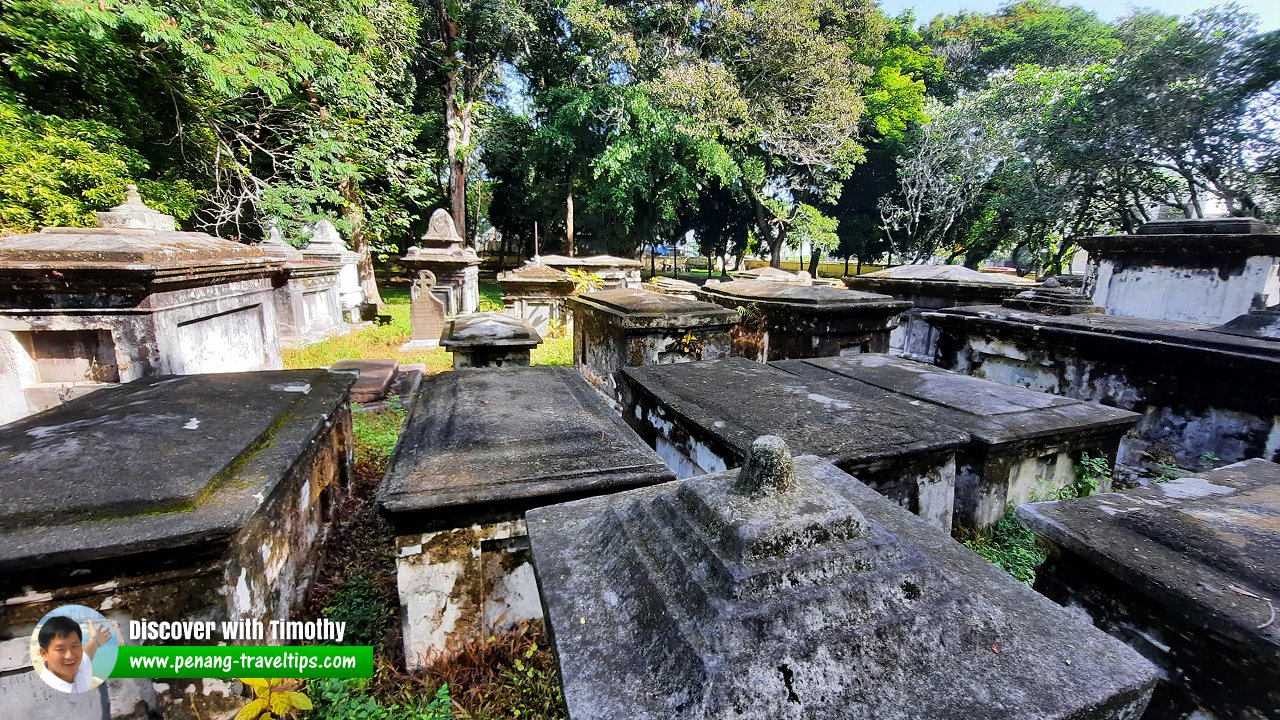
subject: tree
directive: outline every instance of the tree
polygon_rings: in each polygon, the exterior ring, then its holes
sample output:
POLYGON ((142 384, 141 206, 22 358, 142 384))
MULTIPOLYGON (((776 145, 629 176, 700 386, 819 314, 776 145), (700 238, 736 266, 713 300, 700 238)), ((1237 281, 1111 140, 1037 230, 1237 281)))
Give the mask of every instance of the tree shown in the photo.
POLYGON ((458 228, 466 230, 466 180, 474 147, 475 113, 494 76, 494 71, 500 60, 513 54, 513 44, 532 28, 531 21, 520 0, 431 0, 425 19, 422 46, 427 72, 439 80, 443 88, 443 105, 451 213, 458 228))

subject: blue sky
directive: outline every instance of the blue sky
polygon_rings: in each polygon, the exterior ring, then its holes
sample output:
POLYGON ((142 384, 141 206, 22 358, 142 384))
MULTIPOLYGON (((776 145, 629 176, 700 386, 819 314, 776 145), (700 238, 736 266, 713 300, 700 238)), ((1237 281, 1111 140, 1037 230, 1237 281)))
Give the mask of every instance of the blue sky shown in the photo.
MULTIPOLYGON (((880 5, 888 15, 895 15, 905 8, 914 8, 917 19, 924 23, 939 13, 952 13, 962 10, 982 12, 993 12, 1006 3, 1006 0, 881 0, 880 5)), ((1214 4, 1211 0, 1163 0, 1157 3, 1107 1, 1103 0, 1063 0, 1062 4, 1080 6, 1097 12, 1103 19, 1110 20, 1127 14, 1133 7, 1151 7, 1167 13, 1185 15, 1214 4)), ((1260 18, 1259 29, 1264 30, 1280 29, 1280 3, 1275 0, 1242 0, 1236 3, 1260 18)))

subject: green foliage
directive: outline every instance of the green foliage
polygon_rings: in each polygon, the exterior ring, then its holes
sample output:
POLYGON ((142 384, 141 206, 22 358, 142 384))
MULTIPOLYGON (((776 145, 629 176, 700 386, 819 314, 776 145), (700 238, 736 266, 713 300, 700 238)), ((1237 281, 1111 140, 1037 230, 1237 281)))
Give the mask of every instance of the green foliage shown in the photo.
POLYGON ((479 285, 480 296, 479 305, 479 311, 486 312, 503 312, 504 308, 503 299, 503 294, 500 286, 495 283, 484 282, 479 285))
POLYGON ((343 644, 381 646, 386 626, 396 618, 396 608, 393 598, 387 598, 380 588, 363 575, 347 576, 344 583, 331 597, 330 604, 323 609, 324 616, 334 621, 346 622, 346 633, 343 644))
POLYGON ((385 468, 397 442, 405 417, 405 411, 398 401, 381 410, 355 412, 352 417, 353 431, 355 439, 355 459, 358 464, 366 464, 376 472, 378 468, 385 468))
POLYGON ((1007 506, 1005 514, 995 526, 988 531, 980 533, 962 533, 961 540, 964 545, 992 563, 1003 569, 1016 579, 1030 586, 1034 584, 1036 568, 1045 561, 1046 557, 1036 544, 1036 535, 1014 515, 1014 505, 1007 506))
POLYGON ((1094 456, 1087 452, 1082 452, 1081 456, 1074 468, 1074 482, 1058 490, 1051 499, 1058 500, 1088 497, 1097 491, 1101 486, 1110 484, 1112 477, 1112 470, 1105 456, 1094 456))
MULTIPOLYGON (((547 637, 540 623, 530 622, 493 635, 466 643, 454 652, 432 658, 425 669, 423 682, 427 684, 442 682, 452 689, 453 700, 463 716, 475 720, 504 720, 510 718, 527 718, 539 720, 562 720, 564 703, 555 658, 547 644, 547 637)), ((416 690, 411 685, 401 692, 411 696, 416 690)))
POLYGON ((384 705, 370 693, 367 679, 313 679, 307 682, 316 699, 314 715, 310 716, 316 720, 451 720, 454 716, 448 686, 443 684, 431 695, 414 701, 384 705))
POLYGON ((235 716, 235 720, 282 720, 296 716, 297 711, 311 710, 313 706, 312 700, 304 693, 295 690, 296 681, 287 680, 242 678, 241 682, 253 688, 255 698, 244 706, 235 716))

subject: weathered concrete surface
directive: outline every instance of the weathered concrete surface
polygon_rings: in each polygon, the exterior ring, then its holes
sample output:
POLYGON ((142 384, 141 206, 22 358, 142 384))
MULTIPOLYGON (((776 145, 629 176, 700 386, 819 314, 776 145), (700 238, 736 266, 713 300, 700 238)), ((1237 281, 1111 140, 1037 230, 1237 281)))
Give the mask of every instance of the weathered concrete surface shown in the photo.
POLYGON ((924 310, 948 307, 998 303, 1026 289, 1033 281, 1011 275, 984 273, 957 265, 901 265, 876 272, 843 278, 845 285, 852 290, 884 294, 912 303, 912 309, 903 314, 901 324, 890 332, 889 353, 924 362, 934 363, 937 351, 937 330, 922 319, 921 314, 924 310))
POLYGON ((740 466, 756 436, 780 435, 796 452, 823 456, 873 488, 941 528, 950 529, 954 499, 955 453, 969 442, 968 433, 921 417, 900 412, 739 357, 707 362, 623 369, 623 417, 684 478, 740 466))
POLYGON ((1077 500, 1023 505, 1017 515, 1051 545, 1051 559, 1038 574, 1037 588, 1065 605, 1084 607, 1099 626, 1132 645, 1162 668, 1170 685, 1158 700, 1160 718, 1177 717, 1199 708, 1199 717, 1250 720, 1280 717, 1280 621, 1275 618, 1280 591, 1280 524, 1280 465, 1255 459, 1145 488, 1077 500))
POLYGON ((567 497, 616 490, 668 480, 673 477, 664 464, 603 402, 572 369, 553 367, 462 370, 438 375, 424 382, 377 497, 380 510, 400 532, 421 532, 434 526, 457 527, 467 518, 518 517, 525 509, 567 497))
POLYGON ((455 370, 432 377, 423 384, 378 495, 379 508, 396 529, 398 552, 397 567, 406 658, 417 668, 423 657, 466 640, 481 638, 498 624, 541 615, 528 558, 523 519, 526 509, 554 502, 672 480, 672 473, 572 369, 551 366, 455 370))
MULTIPOLYGON (((127 625, 127 619, 212 621, 285 618, 300 609, 337 504, 349 489, 352 445, 347 391, 355 378, 318 370, 148 378, 108 389, 0 428, 0 638, 29 637, 36 622, 51 609, 69 602, 90 606, 127 625)), ((223 703, 224 681, 193 681, 173 686, 167 700, 192 705, 185 686, 204 687, 194 697, 203 717, 223 703)))
POLYGON ((618 396, 616 373, 623 367, 711 360, 729 356, 731 348, 730 330, 739 320, 738 313, 713 303, 641 290, 619 288, 568 299, 567 304, 573 314, 574 363, 580 373, 607 396, 616 400, 618 396))
POLYGON ((638 260, 608 255, 600 255, 581 257, 570 257, 559 255, 547 255, 539 257, 538 261, 547 266, 563 271, 574 269, 599 277, 603 284, 602 289, 628 288, 637 289, 641 287, 641 272, 644 264, 638 260))
POLYGON ((1215 332, 1257 339, 1280 340, 1280 310, 1253 309, 1248 313, 1235 318, 1212 330, 1215 332))
POLYGON ((357 323, 361 318, 361 309, 367 300, 359 278, 358 264, 360 259, 359 254, 347 249, 342 237, 332 223, 327 220, 320 220, 314 226, 308 243, 303 249, 304 259, 340 265, 336 290, 341 311, 346 320, 357 323))
POLYGON ((810 276, 807 272, 795 273, 768 266, 740 271, 733 277, 743 280, 758 280, 803 285, 808 285, 812 284, 810 276))
POLYGON ((1092 314, 1056 317, 995 306, 976 306, 927 312, 923 317, 941 330, 939 363, 942 367, 1004 383, 1122 408, 1144 414, 1136 429, 1122 440, 1119 461, 1125 471, 1162 462, 1200 470, 1206 457, 1232 462, 1253 457, 1280 460, 1280 352, 1275 341, 1213 332, 1213 326, 1092 314))
POLYGON ((0 424, 14 420, 90 390, 150 375, 281 368, 273 283, 285 264, 282 256, 201 233, 176 232, 171 218, 146 207, 132 190, 128 202, 101 215, 110 228, 47 228, 39 233, 0 238, 0 424))
POLYGON ((333 372, 351 373, 356 375, 356 380, 350 391, 350 400, 362 404, 380 401, 386 398, 399 372, 399 363, 393 359, 344 359, 333 364, 329 369, 333 372))
POLYGON ((1156 670, 1136 653, 1002 573, 930 525, 896 507, 826 461, 810 456, 795 459, 792 488, 760 493, 738 490, 735 471, 532 510, 528 515, 529 530, 571 720, 664 720, 693 718, 903 720, 966 718, 1034 720, 1050 718, 1137 718, 1147 703, 1156 670))
POLYGON ((893 299, 889 296, 827 287, 760 280, 736 280, 725 283, 709 283, 698 290, 698 298, 732 309, 742 309, 743 320, 733 331, 733 354, 763 362, 776 360, 888 351, 889 332, 897 326, 900 314, 911 307, 910 303, 893 299))
POLYGON ((886 355, 866 354, 852 357, 781 361, 772 366, 811 380, 815 388, 826 387, 864 399, 870 403, 932 420, 968 432, 972 441, 956 457, 955 523, 970 528, 987 528, 1002 518, 1007 505, 1044 497, 1074 481, 1074 465, 1084 451, 1114 461, 1120 438, 1141 419, 1136 413, 1001 384, 886 355))
POLYGON ((483 367, 528 366, 530 362, 530 351, 542 343, 542 338, 533 326, 524 320, 503 313, 486 312, 461 315, 449 321, 441 337, 440 344, 452 353, 454 358, 454 368, 483 367))
MULTIPOLYGON (((455 227, 451 215, 443 209, 438 209, 432 213, 428 229, 416 246, 409 248, 401 262, 415 279, 424 277, 423 272, 429 272, 436 279, 431 291, 444 306, 446 316, 476 312, 479 305, 478 274, 479 259, 474 249, 465 246, 455 227)), ((438 339, 438 329, 432 339, 438 339)))
POLYGON ((673 278, 659 276, 644 284, 643 288, 650 291, 673 295, 690 299, 696 299, 696 291, 699 286, 695 283, 673 278))
POLYGON ((529 322, 541 334, 547 333, 552 323, 565 323, 566 314, 563 305, 565 299, 574 294, 575 288, 574 280, 565 272, 537 262, 529 262, 515 270, 501 273, 497 279, 503 293, 504 312, 529 322))
POLYGON ((306 258, 302 252, 285 241, 276 221, 271 218, 267 224, 266 238, 256 247, 284 260, 284 265, 274 279, 274 297, 279 338, 284 344, 305 345, 342 332, 345 328, 339 288, 341 274, 345 266, 341 263, 306 258))
POLYGON ((1214 218, 1201 220, 1173 220, 1145 223, 1136 234, 1082 238, 1077 242, 1090 254, 1084 293, 1110 314, 1170 321, 1224 323, 1255 308, 1280 305, 1280 235, 1274 226, 1249 218, 1214 218))

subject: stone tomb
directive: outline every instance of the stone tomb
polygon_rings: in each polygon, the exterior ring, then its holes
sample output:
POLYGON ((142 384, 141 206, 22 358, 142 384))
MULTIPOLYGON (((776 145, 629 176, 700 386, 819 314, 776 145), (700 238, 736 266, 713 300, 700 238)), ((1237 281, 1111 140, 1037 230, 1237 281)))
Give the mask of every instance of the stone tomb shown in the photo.
POLYGON ((125 204, 98 214, 99 228, 47 228, 38 233, 0 238, 0 424, 50 407, 88 391, 150 375, 222 372, 280 368, 281 364, 273 284, 286 262, 278 254, 200 233, 178 232, 173 218, 146 207, 132 186, 125 204))
POLYGON ((438 346, 441 335, 445 331, 448 314, 447 305, 436 290, 437 284, 435 275, 429 270, 418 270, 410 286, 410 297, 411 301, 410 314, 411 339, 399 348, 402 352, 438 346))
MULTIPOLYGON (((456 229, 451 215, 443 209, 437 209, 431 216, 429 227, 417 246, 411 247, 401 259, 415 285, 429 274, 433 278, 429 291, 443 306, 447 316, 475 312, 479 305, 478 269, 480 261, 474 249, 465 246, 456 229)), ((431 340, 438 340, 438 329, 431 340)))
POLYGON ((738 313, 711 303, 641 290, 615 289, 572 298, 567 302, 573 313, 574 364, 584 377, 611 398, 617 398, 616 373, 623 367, 680 363, 729 357, 731 347, 730 330, 739 319, 738 313))
POLYGON ((453 354, 453 369, 480 367, 529 366, 531 350, 541 344, 542 338, 529 323, 504 313, 484 312, 459 316, 450 320, 442 335, 440 344, 453 354))
POLYGON ((846 290, 823 286, 801 285, 763 280, 736 280, 725 283, 709 283, 698 290, 698 298, 732 309, 743 308, 743 320, 733 331, 733 355, 763 362, 778 360, 888 351, 890 331, 897 326, 900 314, 912 305, 885 295, 846 290))
MULTIPOLYGON (((0 639, 28 638, 41 616, 65 603, 98 609, 125 628, 129 619, 176 621, 279 620, 301 609, 336 507, 350 487, 352 440, 348 391, 355 378, 318 369, 145 378, 103 390, 0 428, 0 614, 0 639)), ((203 717, 240 703, 222 698, 226 681, 191 680, 175 686, 162 703, 201 704, 203 717), (181 687, 205 683, 203 690, 187 696, 181 687)), ((138 691, 128 681, 108 680, 112 710, 117 716, 133 714, 138 691)))
POLYGON ((360 255, 348 249, 336 228, 328 220, 319 220, 313 228, 309 242, 302 250, 304 259, 340 265, 337 283, 338 302, 343 318, 350 322, 358 322, 362 320, 363 308, 367 301, 359 275, 360 255))
POLYGON ((1022 720, 1128 720, 1141 715, 1157 673, 1141 656, 1013 579, 928 524, 893 505, 828 462, 811 455, 792 459, 779 438, 760 438, 744 469, 529 511, 528 525, 571 720, 700 720, 704 718, 887 720, 971 718, 1022 720))
POLYGON ((1078 242, 1090 255, 1086 273, 1085 294, 1109 314, 1160 320, 1222 324, 1253 309, 1280 305, 1280 234, 1274 226, 1251 218, 1213 218, 1205 219, 1152 221, 1141 226, 1136 234, 1082 238, 1078 242))
POLYGON ((956 455, 970 440, 968 433, 921 416, 898 411, 827 387, 823 382, 813 381, 741 358, 728 358, 716 361, 623 369, 623 416, 682 478, 720 471, 741 465, 754 438, 764 434, 779 435, 800 452, 823 456, 868 485, 941 529, 950 530, 955 492, 956 455))
POLYGON ((498 283, 502 290, 505 313, 529 322, 538 333, 545 335, 553 323, 564 324, 566 315, 563 301, 574 294, 575 284, 572 278, 565 272, 537 262, 529 262, 515 270, 501 273, 498 277, 498 283))
POLYGON ((797 273, 792 273, 781 269, 767 266, 742 271, 735 274, 735 279, 744 280, 759 280, 791 284, 806 285, 812 284, 812 279, 807 271, 801 271, 797 273))
POLYGON ((467 369, 439 374, 423 383, 378 495, 379 510, 394 525, 398 552, 397 569, 406 657, 410 667, 420 667, 425 656, 526 619, 541 618, 542 611, 528 551, 524 514, 531 507, 672 480, 671 472, 572 369, 557 367, 519 367, 495 369, 467 369))
POLYGON ((559 255, 546 255, 538 260, 543 264, 562 271, 576 270, 598 277, 603 282, 602 289, 630 288, 639 289, 642 283, 641 274, 643 263, 637 260, 608 255, 600 255, 581 257, 570 257, 559 255))
POLYGON ((343 314, 340 301, 339 284, 342 270, 347 266, 340 263, 306 258, 302 252, 285 242, 276 224, 269 223, 267 238, 257 247, 278 256, 285 262, 274 282, 275 306, 278 331, 282 343, 302 345, 318 341, 343 330, 343 314))
POLYGON ((937 351, 937 330, 922 319, 921 313, 925 310, 947 307, 998 303, 1034 285, 1034 281, 1010 275, 981 272, 957 265, 903 265, 871 273, 843 278, 845 285, 853 290, 884 294, 912 303, 913 308, 904 314, 901 324, 890 333, 889 352, 921 362, 934 362, 937 351))
POLYGON ((643 289, 664 294, 674 295, 692 300, 696 299, 696 292, 699 286, 694 283, 678 279, 659 276, 643 284, 643 289))
POLYGON ((1159 718, 1197 718, 1253 720, 1280 717, 1280 619, 1276 615, 1280 598, 1280 525, 1280 465, 1256 459, 1122 493, 1097 495, 1082 499, 1020 506, 1018 514, 1050 547, 1050 560, 1038 573, 1037 589, 1069 607, 1084 608, 1102 628, 1132 645, 1161 667, 1169 684, 1158 689, 1151 714, 1159 718))
MULTIPOLYGON (((1001 306, 977 306, 926 312, 923 317, 940 330, 938 364, 942 367, 1007 384, 1127 409, 1144 415, 1135 429, 1122 440, 1118 461, 1122 472, 1160 473, 1157 462, 1199 470, 1210 462, 1233 462, 1254 457, 1280 461, 1280 341, 1266 336, 1261 328, 1250 330, 1242 319, 1235 327, 1134 318, 1079 311, 1079 304, 1060 305, 1050 314, 1008 306, 1020 301, 1014 297, 1001 306)), ((1088 304, 1087 299, 1059 290, 1037 289, 1040 309, 1055 304, 1043 298, 1052 292, 1088 304)))
POLYGON ((814 388, 829 388, 858 397, 874 405, 923 417, 963 430, 972 440, 956 457, 955 523, 971 529, 983 529, 993 525, 1003 516, 1007 505, 1047 496, 1075 480, 1074 466, 1084 452, 1114 462, 1120 438, 1141 419, 1136 413, 1001 384, 886 355, 867 354, 850 357, 781 361, 772 365, 812 381, 814 388))

